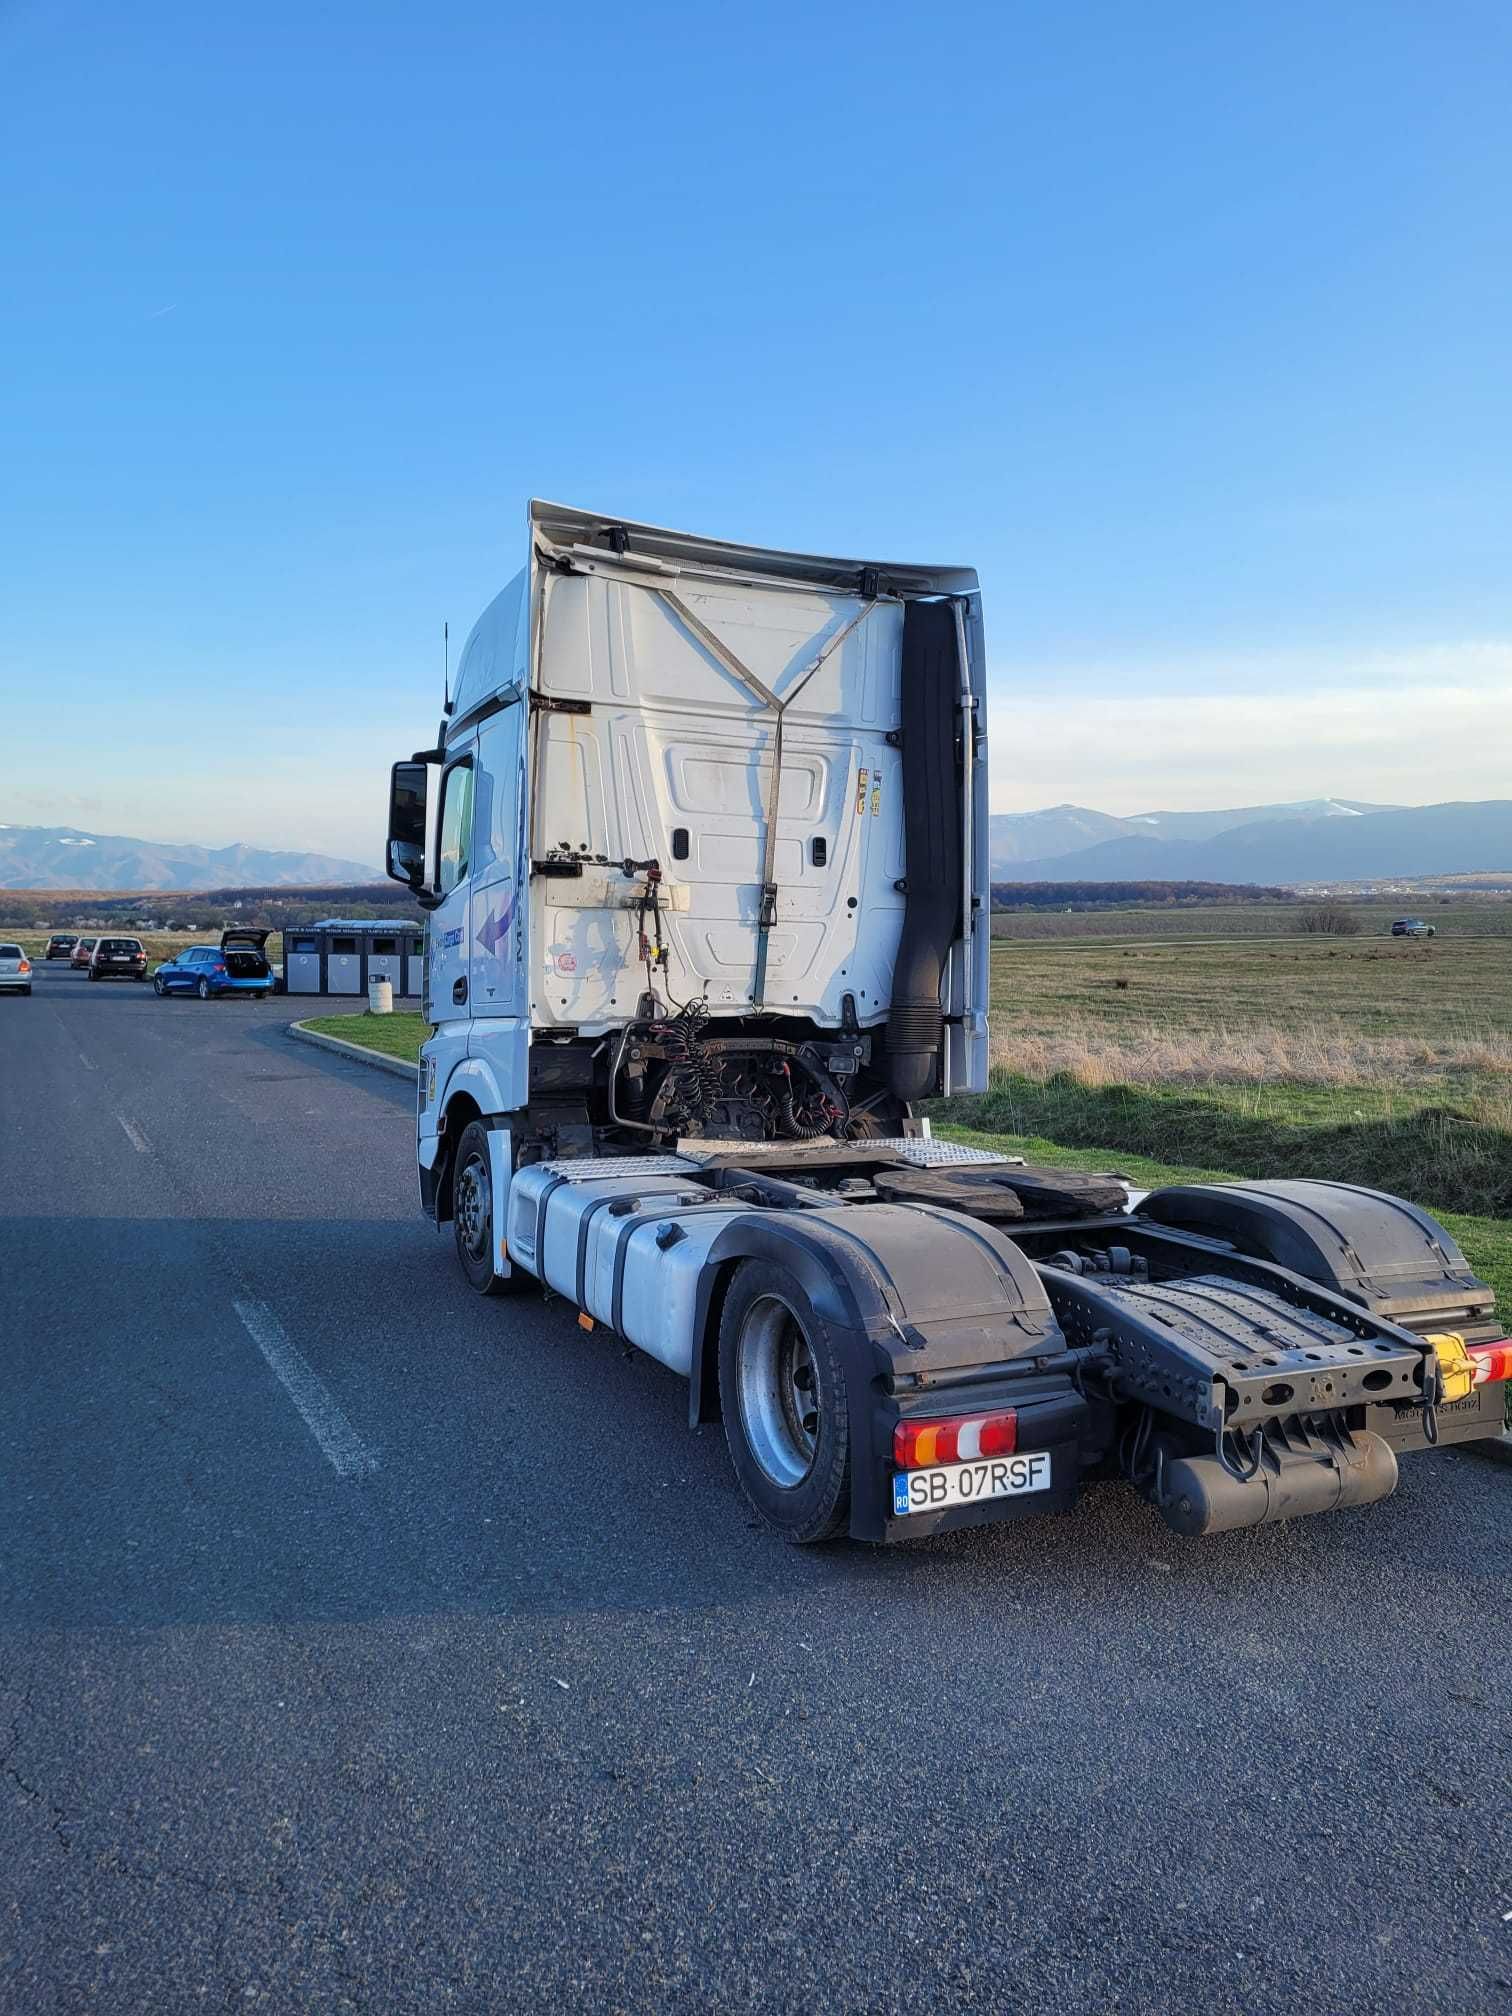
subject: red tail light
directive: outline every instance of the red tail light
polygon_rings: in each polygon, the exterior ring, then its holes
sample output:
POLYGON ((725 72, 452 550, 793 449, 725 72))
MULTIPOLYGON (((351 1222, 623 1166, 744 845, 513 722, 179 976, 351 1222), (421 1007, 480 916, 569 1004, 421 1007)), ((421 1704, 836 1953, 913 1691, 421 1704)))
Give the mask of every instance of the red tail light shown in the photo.
POLYGON ((1482 1343, 1471 1343, 1466 1346, 1468 1355, 1477 1362, 1474 1384, 1478 1385, 1512 1380, 1512 1340, 1503 1339, 1482 1343))
POLYGON ((23 957, 19 964, 19 972, 23 974, 28 974, 31 970, 31 966, 29 961, 23 957))
POLYGON ((1007 1455, 1016 1450, 1017 1426, 1016 1410, 1004 1410, 988 1414, 927 1420, 899 1421, 894 1432, 894 1460, 900 1468, 913 1469, 1007 1455))

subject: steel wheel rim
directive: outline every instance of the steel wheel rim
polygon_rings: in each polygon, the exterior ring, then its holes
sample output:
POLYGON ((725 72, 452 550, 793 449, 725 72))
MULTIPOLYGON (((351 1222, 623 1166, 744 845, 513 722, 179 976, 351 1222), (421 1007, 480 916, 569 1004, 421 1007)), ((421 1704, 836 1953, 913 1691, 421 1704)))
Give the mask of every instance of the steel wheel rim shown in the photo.
POLYGON ((779 1297, 770 1294, 754 1301, 742 1318, 737 1350, 740 1405, 747 1444, 762 1473, 779 1488, 795 1489, 813 1469, 822 1424, 820 1387, 812 1348, 797 1314, 779 1297))
POLYGON ((484 1169, 480 1158, 473 1155, 463 1167, 457 1182, 454 1211, 462 1245, 470 1258, 479 1260, 489 1257, 489 1233, 490 1205, 484 1169))

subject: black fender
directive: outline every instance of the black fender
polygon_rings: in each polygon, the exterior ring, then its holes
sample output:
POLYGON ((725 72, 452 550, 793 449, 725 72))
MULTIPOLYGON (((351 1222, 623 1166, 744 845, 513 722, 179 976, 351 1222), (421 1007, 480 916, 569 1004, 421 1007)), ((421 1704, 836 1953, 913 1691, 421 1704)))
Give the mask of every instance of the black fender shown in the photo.
POLYGON ((1495 1291, 1476 1277, 1453 1237, 1423 1208, 1380 1191, 1343 1183, 1318 1180, 1279 1180, 1215 1184, 1188 1184, 1156 1190, 1136 1204, 1134 1215, 1175 1230, 1225 1240, 1249 1257, 1270 1261, 1420 1335, 1436 1329, 1472 1329, 1494 1318, 1495 1291))
POLYGON ((846 1361, 852 1456, 852 1537, 881 1538, 891 1511, 883 1489, 898 1405, 892 1395, 949 1386, 950 1379, 1064 1352, 1065 1341, 1035 1268, 1013 1243, 992 1225, 933 1207, 875 1204, 824 1209, 743 1212, 722 1230, 710 1250, 699 1285, 690 1376, 690 1423, 717 1418, 716 1304, 733 1263, 752 1258, 787 1267, 836 1336, 846 1361))

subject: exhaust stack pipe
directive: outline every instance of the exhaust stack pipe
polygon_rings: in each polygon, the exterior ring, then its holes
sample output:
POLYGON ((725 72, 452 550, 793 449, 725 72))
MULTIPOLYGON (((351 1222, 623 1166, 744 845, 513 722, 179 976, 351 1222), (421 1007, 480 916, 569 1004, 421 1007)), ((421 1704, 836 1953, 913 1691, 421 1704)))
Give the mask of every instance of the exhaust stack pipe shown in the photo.
POLYGON ((894 972, 887 1035, 888 1088, 903 1102, 928 1098, 938 1089, 943 1038, 942 980, 951 945, 961 932, 963 818, 957 752, 962 674, 955 611, 950 603, 910 601, 904 608, 901 672, 902 775, 905 843, 906 903, 902 936, 894 972))

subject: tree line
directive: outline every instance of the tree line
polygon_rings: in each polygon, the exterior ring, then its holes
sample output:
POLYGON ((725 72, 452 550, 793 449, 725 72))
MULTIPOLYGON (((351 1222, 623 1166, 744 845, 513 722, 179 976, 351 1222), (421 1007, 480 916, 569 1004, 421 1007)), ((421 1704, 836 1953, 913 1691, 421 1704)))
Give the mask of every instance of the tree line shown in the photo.
POLYGON ((992 882, 992 910, 1094 910, 1131 907, 1199 907, 1204 905, 1291 902, 1296 894, 1289 888, 1258 885, 1235 885, 1198 881, 1109 881, 1027 882, 992 882))

